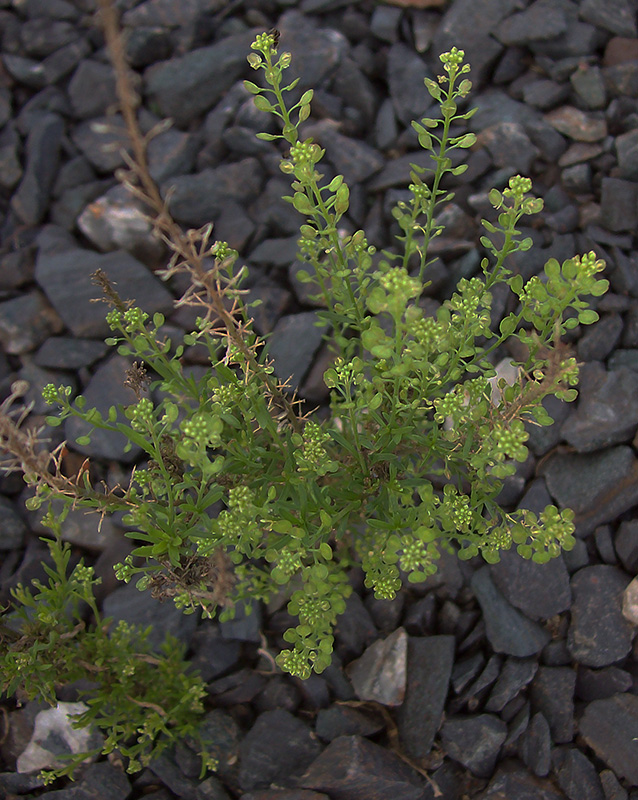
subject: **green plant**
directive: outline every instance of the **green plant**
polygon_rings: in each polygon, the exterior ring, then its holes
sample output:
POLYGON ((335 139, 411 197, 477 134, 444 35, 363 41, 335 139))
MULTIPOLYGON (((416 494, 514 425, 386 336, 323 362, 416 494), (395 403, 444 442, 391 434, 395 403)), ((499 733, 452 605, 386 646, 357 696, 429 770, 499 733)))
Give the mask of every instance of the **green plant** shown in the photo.
POLYGON ((197 675, 187 672, 183 646, 173 637, 167 637, 159 655, 151 653, 146 643, 151 628, 141 631, 121 620, 113 629, 110 620, 101 618, 92 589, 98 582, 92 568, 80 561, 69 574, 70 547, 60 542, 60 529, 67 513, 68 508, 55 518, 50 511, 45 521, 56 533, 55 538, 47 541, 54 567, 43 566, 49 578, 48 586, 37 580, 32 581, 35 592, 19 585, 12 592, 16 610, 5 618, 11 625, 3 625, 0 636, 4 646, 0 662, 3 690, 9 695, 19 693, 22 698, 43 700, 55 706, 57 687, 88 679, 91 686, 78 689, 79 698, 87 697, 86 710, 72 717, 73 727, 95 729, 105 734, 104 743, 93 750, 62 758, 66 765, 42 772, 47 783, 64 775, 72 776, 76 768, 88 758, 117 751, 128 760, 127 772, 137 772, 171 744, 190 735, 201 746, 202 774, 215 766, 198 731, 204 709, 202 699, 207 694, 203 682, 197 675), (85 621, 87 609, 94 619, 89 627, 85 621))
POLYGON ((246 81, 258 108, 281 119, 282 134, 258 134, 263 140, 283 140, 288 151, 280 167, 293 178, 291 205, 306 218, 300 228, 300 254, 310 267, 302 278, 315 284, 325 307, 319 314, 336 359, 323 378, 331 391, 329 420, 298 413, 299 402, 275 379, 266 343, 252 331, 249 310, 242 302, 244 269, 235 269, 238 254, 221 241, 210 244, 211 226, 185 233, 173 222, 145 166, 145 145, 133 113, 132 91, 121 56, 114 56, 123 108, 135 152, 127 185, 156 212, 156 227, 174 252, 164 278, 181 271, 191 275, 192 285, 180 302, 203 309, 196 328, 176 346, 162 336, 163 315, 152 317, 121 299, 104 274, 95 276, 112 308, 107 317, 113 334, 107 343, 136 360, 126 379, 137 401, 104 417, 65 387, 47 386, 43 396, 59 410, 46 421, 52 426, 76 416, 94 428, 121 432, 148 457, 144 468, 135 470, 128 487, 97 491, 85 474, 75 482, 64 478, 54 457, 48 468, 34 458, 34 442, 18 443, 19 430, 5 419, 4 444, 35 490, 30 508, 54 497, 105 513, 122 509, 137 547, 115 570, 118 578, 173 600, 183 611, 231 617, 238 604, 266 600, 288 586, 288 610, 299 622, 283 634, 288 646, 275 659, 283 670, 304 678, 329 666, 333 644, 333 628, 351 590, 347 569, 360 562, 367 586, 380 598, 394 598, 403 578, 415 583, 432 574, 443 549, 496 562, 501 551, 515 545, 521 556, 543 563, 574 545, 573 511, 549 505, 539 517, 526 509, 507 514, 496 501, 504 481, 527 456, 525 423, 549 425, 552 421, 540 403, 547 394, 572 402, 579 366, 559 338, 566 330, 598 319, 581 297, 605 293, 608 283, 595 277, 605 266, 591 253, 559 263, 550 258, 543 272, 526 283, 506 267, 506 256, 533 245, 516 230, 521 217, 540 212, 543 201, 530 196, 531 181, 516 175, 504 190, 489 193, 498 222, 485 222, 483 276, 460 281, 455 294, 430 318, 419 305, 428 263, 428 243, 443 230, 436 222, 437 209, 454 195, 443 186, 447 174, 460 175, 465 165, 453 167, 448 152, 473 146, 476 137, 465 129, 473 111, 458 112, 471 87, 461 50, 441 55, 445 75, 425 82, 441 114, 414 124, 421 146, 431 152, 434 170, 412 169, 409 201, 394 209, 403 251, 375 253, 362 230, 344 236, 339 227, 348 209, 349 191, 341 175, 324 185, 316 168, 324 152, 315 142, 299 139, 299 125, 310 115, 311 89, 290 105, 284 97, 297 83, 281 84, 291 55, 277 56, 277 33, 258 35, 248 62, 265 78, 265 86, 246 81), (514 386, 499 380, 500 399, 492 395, 493 357, 511 336, 528 350, 514 386), (504 282, 518 299, 518 308, 491 330, 490 289, 504 282), (195 380, 180 362, 186 346, 205 346, 212 369, 195 380), (209 511, 219 500, 226 507, 215 517, 209 511))

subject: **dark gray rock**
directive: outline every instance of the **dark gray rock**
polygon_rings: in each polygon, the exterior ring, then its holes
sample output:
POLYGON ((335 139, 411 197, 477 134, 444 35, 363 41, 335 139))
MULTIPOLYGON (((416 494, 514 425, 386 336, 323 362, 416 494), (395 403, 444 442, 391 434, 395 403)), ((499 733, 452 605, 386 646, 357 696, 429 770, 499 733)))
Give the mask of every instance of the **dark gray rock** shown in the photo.
POLYGON ((28 225, 35 225, 42 222, 46 214, 50 193, 56 178, 59 162, 59 155, 64 133, 64 123, 60 116, 53 114, 48 114, 37 120, 29 134, 26 146, 26 166, 20 183, 11 200, 11 207, 22 222, 28 225))
POLYGON ((496 38, 507 46, 523 44, 539 40, 549 40, 559 36, 567 30, 567 20, 563 9, 553 0, 535 0, 528 8, 521 12, 510 15, 499 24, 495 32, 496 38))
POLYGON ((16 510, 13 503, 2 496, 0 499, 0 513, 2 520, 2 524, 0 528, 0 551, 7 551, 22 548, 25 535, 27 528, 25 522, 16 510))
POLYGON ((175 637, 186 646, 197 625, 197 614, 185 615, 171 602, 162 602, 152 597, 149 591, 139 592, 133 579, 130 583, 122 586, 109 594, 103 602, 103 612, 105 617, 112 617, 114 627, 121 620, 144 629, 151 626, 151 630, 147 642, 149 647, 153 652, 158 653, 167 633, 175 637))
POLYGON ((627 573, 632 574, 638 573, 638 519, 627 520, 622 521, 615 536, 615 551, 623 566, 627 573))
POLYGON ((387 64, 387 82, 397 118, 407 127, 414 120, 420 120, 431 105, 433 101, 424 84, 424 77, 431 77, 423 61, 419 55, 402 43, 396 43, 389 49, 387 64))
POLYGON ((623 322, 620 314, 609 314, 601 317, 599 321, 592 326, 588 326, 585 333, 578 342, 577 351, 579 360, 586 361, 603 361, 614 350, 620 339, 623 328, 623 322))
POLYGON ((475 775, 479 777, 489 777, 493 772, 501 747, 507 735, 507 726, 502 720, 492 714, 481 714, 465 718, 451 718, 446 720, 441 729, 441 740, 442 748, 449 757, 465 766, 475 775))
POLYGON ((596 565, 582 569, 572 577, 573 602, 571 612, 571 621, 568 636, 568 647, 574 659, 585 666, 602 667, 615 663, 624 657, 630 650, 635 630, 622 614, 622 594, 631 579, 617 567, 606 565, 596 565))
POLYGON ((569 667, 558 667, 540 666, 531 684, 531 699, 532 709, 540 711, 548 722, 554 743, 563 743, 572 741, 574 734, 574 694, 576 679, 576 673, 569 667))
POLYGON ((316 760, 321 751, 321 746, 305 723, 283 710, 267 711, 260 715, 244 738, 240 746, 239 783, 243 791, 268 788, 272 782, 282 786, 294 786, 307 768, 316 760), (287 743, 285 747, 281 746, 283 742, 287 743))
POLYGON ((565 796, 549 779, 539 778, 535 776, 526 769, 514 762, 509 762, 499 767, 495 775, 490 782, 484 794, 480 795, 480 800, 502 800, 502 798, 516 798, 516 800, 565 800, 565 796))
POLYGON ((621 179, 630 180, 634 181, 638 180, 638 129, 634 129, 615 138, 615 145, 618 158, 618 174, 621 179))
POLYGON ((160 184, 175 175, 183 175, 189 173, 194 167, 198 148, 200 144, 197 136, 174 129, 169 129, 152 138, 147 149, 149 172, 154 181, 160 184))
MULTIPOLYGON (((114 355, 99 366, 82 393, 86 400, 86 409, 95 408, 106 418, 110 407, 120 404, 127 406, 135 402, 135 397, 131 389, 124 386, 127 370, 130 366, 130 362, 122 356, 114 355)), ((111 460, 118 460, 130 463, 139 456, 141 449, 135 444, 127 453, 125 449, 128 442, 124 435, 116 431, 97 429, 91 433, 91 426, 77 417, 70 417, 65 421, 64 430, 70 447, 90 457, 111 460), (76 438, 90 434, 91 442, 86 445, 77 445, 76 438)))
POLYGON ((614 774, 611 770, 606 769, 601 771, 599 776, 606 800, 628 800, 629 795, 625 789, 623 788, 614 774))
POLYGON ((19 154, 21 147, 21 141, 14 124, 9 122, 0 133, 0 187, 7 189, 13 189, 18 183, 23 175, 23 168, 20 162, 19 154))
POLYGON ((290 52, 292 56, 292 68, 300 79, 300 87, 318 89, 331 77, 348 51, 348 40, 341 32, 332 28, 323 28, 301 10, 291 9, 283 14, 277 23, 281 34, 280 51, 290 52))
POLYGON ((466 658, 456 660, 451 677, 451 682, 455 692, 458 694, 463 691, 470 682, 474 680, 485 664, 485 658, 482 653, 478 652, 466 658))
POLYGON ((585 108, 593 110, 602 109, 607 105, 607 97, 605 85, 602 73, 599 67, 593 66, 581 65, 570 77, 570 82, 580 102, 585 108))
POLYGON ((523 100, 527 104, 542 110, 548 110, 567 100, 569 96, 569 87, 558 82, 546 79, 540 79, 527 84, 523 88, 523 100))
POLYGON ((491 35, 503 19, 513 12, 519 10, 515 0, 487 0, 479 6, 471 0, 458 0, 449 6, 440 23, 433 42, 433 50, 436 55, 450 50, 453 45, 465 51, 466 59, 472 66, 472 80, 479 82, 485 78, 490 67, 502 51, 502 47, 491 35))
POLYGON ((537 661, 530 659, 507 658, 498 679, 485 705, 485 711, 499 712, 532 680, 538 668, 537 661))
POLYGON ((498 588, 512 605, 520 610, 529 618, 535 620, 546 620, 568 609, 571 602, 571 595, 567 570, 561 557, 553 559, 548 564, 540 565, 530 560, 521 558, 515 550, 501 552, 501 559, 499 563, 490 566, 492 579, 498 588))
POLYGON ((308 128, 307 132, 326 150, 326 157, 334 166, 338 174, 342 174, 346 183, 352 188, 354 184, 364 181, 377 172, 385 165, 386 160, 382 154, 364 142, 360 142, 341 134, 337 130, 337 124, 330 120, 325 120, 308 128))
POLYGON ((79 339, 68 336, 53 336, 45 341, 33 358, 34 363, 41 367, 47 367, 51 369, 79 369, 83 367, 88 367, 107 353, 108 348, 103 342, 99 342, 92 339, 79 339))
POLYGON ((104 115, 110 107, 117 103, 117 94, 115 88, 115 76, 111 65, 85 58, 79 65, 69 83, 68 91, 73 113, 77 119, 87 119, 104 115))
POLYGON ((575 512, 576 533, 580 536, 585 536, 595 530, 598 525, 614 520, 616 516, 633 507, 638 501, 638 463, 630 447, 619 446, 594 454, 556 453, 549 457, 540 470, 544 476, 550 493, 561 508, 572 508, 575 512))
POLYGON ((149 67, 144 74, 145 92, 151 103, 155 103, 161 116, 172 118, 178 126, 184 126, 213 107, 242 74, 249 74, 245 59, 250 52, 250 46, 255 34, 248 31, 227 37, 212 45, 194 50, 184 55, 149 67))
POLYGON ((322 709, 318 712, 315 725, 315 732, 322 740, 330 742, 341 736, 353 736, 368 737, 380 732, 384 727, 383 719, 379 715, 375 715, 364 708, 354 708, 339 704, 336 704, 327 709, 322 709))
POLYGON ((75 126, 71 134, 72 141, 90 163, 98 172, 112 174, 115 170, 124 165, 122 151, 128 151, 130 147, 129 138, 120 113, 109 117, 100 117, 90 120, 86 120, 75 126))
POLYGON ((577 696, 586 702, 610 697, 616 694, 625 692, 630 690, 633 684, 633 679, 631 674, 615 666, 611 666, 600 669, 590 669, 583 667, 579 667, 577 675, 576 690, 577 696))
POLYGON ((346 600, 345 612, 338 617, 335 633, 336 649, 340 657, 344 662, 359 657, 365 649, 369 645, 377 638, 378 634, 371 617, 366 607, 358 594, 354 593, 346 600))
POLYGON ((494 164, 498 167, 509 167, 516 172, 526 175, 530 173, 532 164, 539 152, 529 139, 522 124, 515 122, 500 122, 483 130, 479 137, 479 142, 487 148, 492 158, 494 164))
POLYGON ((320 327, 314 326, 318 319, 316 312, 302 312, 297 314, 287 315, 278 321, 267 342, 268 357, 274 360, 274 367, 275 373, 279 379, 285 381, 290 379, 290 389, 298 387, 311 366, 313 357, 321 345, 323 334, 327 332, 329 326, 325 324, 320 327))
POLYGON ((537 712, 530 720, 529 726, 519 739, 518 751, 523 761, 534 774, 539 777, 546 777, 550 771, 551 761, 551 750, 552 744, 549 725, 542 712, 537 712))
POLYGON ((58 253, 51 253, 41 248, 36 263, 36 280, 73 334, 82 337, 104 337, 109 335, 110 329, 104 318, 108 310, 106 305, 96 303, 91 300, 103 298, 101 291, 93 282, 91 276, 97 269, 103 270, 123 300, 133 299, 150 315, 156 312, 168 313, 173 307, 173 299, 162 283, 156 278, 139 262, 128 254, 121 251, 112 252, 104 255, 78 248, 58 253))
MULTIPOLYGON (((425 788, 420 776, 391 751, 358 736, 343 736, 332 741, 318 758, 316 758, 299 781, 301 787, 327 793, 330 798, 365 798, 369 800, 384 800, 390 795, 396 800, 422 800, 425 788)), ((272 738, 272 729, 265 732, 266 737, 272 738)), ((281 750, 281 739, 273 745, 281 750)))
POLYGON ((610 231, 616 232, 627 231, 634 231, 638 223, 638 184, 629 181, 604 176, 601 187, 601 224, 610 231))
POLYGON ((579 396, 578 404, 575 411, 561 427, 561 433, 565 440, 579 453, 585 453, 631 440, 638 426, 638 375, 631 370, 622 367, 614 372, 607 372, 600 362, 591 362, 583 366, 580 373, 579 396))
POLYGON ((44 78, 44 81, 47 86, 52 86, 76 69, 81 62, 91 51, 91 47, 86 38, 79 38, 56 51, 41 62, 41 66, 44 78))
MULTIPOLYGON (((548 395, 542 400, 542 405, 554 422, 551 426, 542 427, 529 424, 525 427, 529 433, 528 446, 536 456, 542 456, 558 444, 562 439, 561 426, 573 411, 573 405, 560 400, 552 395, 548 395)), ((528 504, 522 507, 532 508, 528 504)), ((551 498, 548 498, 547 503, 551 502, 551 498)), ((532 483, 532 487, 536 484, 532 483)))
POLYGON ((627 780, 631 786, 638 786, 638 696, 632 694, 624 693, 606 699, 593 701, 586 707, 579 724, 579 730, 588 746, 612 769, 618 778, 627 780))
POLYGON ((408 642, 408 658, 406 696, 403 704, 397 713, 397 721, 402 749, 410 758, 421 759, 428 755, 432 747, 435 736, 441 724, 442 716, 449 685, 454 656, 455 641, 453 636, 434 636, 430 637, 411 637, 408 642))
POLYGON ((607 134, 607 125, 605 119, 600 117, 598 112, 585 112, 572 106, 563 106, 546 114, 544 119, 558 131, 569 138, 581 142, 596 142, 604 139, 607 134))
POLYGON ((629 0, 611 0, 605 3, 598 0, 583 0, 579 8, 579 14, 581 18, 616 35, 635 38, 638 34, 636 23, 635 5, 629 0))
POLYGON ((237 603, 234 607, 234 616, 224 621, 219 623, 219 630, 222 638, 227 640, 259 643, 261 640, 262 618, 261 608, 259 604, 255 602, 249 603, 237 603))
POLYGON ((594 766, 582 752, 575 748, 555 748, 551 756, 558 783, 570 800, 606 800, 600 779, 594 766))
POLYGON ((616 370, 622 367, 625 367, 636 372, 638 371, 638 349, 633 348, 631 349, 619 348, 608 358, 608 366, 610 371, 616 370))
POLYGON ((550 634, 538 624, 527 618, 509 603, 494 584, 490 575, 490 567, 486 565, 473 574, 471 581, 472 588, 481 607, 485 621, 487 637, 492 648, 497 652, 520 657, 524 657, 539 653, 549 640, 550 634))
POLYGON ((262 171, 258 161, 250 156, 238 162, 226 164, 213 169, 206 169, 194 175, 184 175, 171 178, 161 186, 164 197, 170 193, 168 200, 169 213, 178 221, 193 227, 199 227, 215 220, 230 199, 245 204, 260 194, 262 183, 262 171))
POLYGON ((47 301, 40 291, 35 290, 21 295, 0 304, 0 342, 5 354, 23 354, 34 350, 52 334, 61 332, 63 328, 63 323, 60 317, 47 301))
POLYGON ((199 626, 193 635, 190 643, 191 653, 189 660, 195 670, 197 669, 203 680, 207 682, 214 680, 238 665, 241 655, 242 646, 240 641, 221 638, 219 627, 209 624, 205 626, 199 626))

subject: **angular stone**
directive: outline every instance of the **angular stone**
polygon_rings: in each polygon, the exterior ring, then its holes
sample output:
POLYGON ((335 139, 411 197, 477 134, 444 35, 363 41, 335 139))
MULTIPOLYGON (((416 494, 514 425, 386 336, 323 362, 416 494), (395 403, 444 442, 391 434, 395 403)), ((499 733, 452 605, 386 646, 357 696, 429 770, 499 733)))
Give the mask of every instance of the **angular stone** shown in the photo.
POLYGON ((240 745, 239 783, 243 791, 268 788, 272 782, 284 786, 294 786, 304 772, 320 754, 321 747, 307 725, 284 710, 262 712, 240 745), (285 747, 280 746, 282 742, 286 743, 285 747))
POLYGON ((547 620, 569 608, 571 601, 571 594, 568 574, 562 557, 554 558, 548 564, 540 565, 528 559, 524 559, 514 550, 500 552, 501 559, 499 563, 490 566, 492 580, 512 605, 520 610, 529 618, 535 620, 547 620))
POLYGON ((550 779, 538 778, 531 773, 525 768, 515 762, 511 762, 501 765, 498 769, 480 800, 502 800, 506 798, 516 798, 516 800, 565 800, 564 794, 558 789, 550 779))
POLYGON ((638 696, 628 693, 614 695, 612 698, 594 701, 587 706, 579 724, 579 730, 586 742, 595 752, 614 772, 617 777, 628 781, 631 786, 638 786, 638 696))
POLYGON ((304 376, 309 370, 312 360, 322 341, 323 334, 327 332, 328 328, 327 324, 317 328, 314 323, 318 320, 316 312, 301 312, 297 314, 287 315, 279 320, 268 340, 267 349, 268 355, 274 362, 275 373, 280 380, 290 380, 289 385, 292 389, 300 386, 304 376))
POLYGON ((561 508, 570 508, 575 510, 576 535, 584 537, 601 524, 609 522, 638 503, 638 463, 631 448, 626 446, 619 446, 594 454, 557 453, 552 455, 541 469, 551 495, 561 508))
POLYGON ((552 39, 559 36, 567 30, 567 20, 562 8, 553 0, 536 0, 524 11, 513 14, 501 22, 495 32, 495 37, 508 46, 528 43, 534 41, 552 39))
POLYGON ((388 52, 387 71, 387 84, 397 118, 406 126, 410 125, 413 120, 420 120, 432 102, 430 95, 424 84, 424 78, 429 76, 428 71, 421 57, 404 44, 399 42, 393 45, 388 52))
POLYGON ((419 775, 390 750, 368 741, 359 736, 342 736, 330 743, 319 757, 315 759, 297 784, 302 787, 325 793, 332 798, 347 798, 364 797, 368 800, 385 800, 390 796, 395 800, 422 800, 424 793, 423 782, 419 775))
POLYGON ((605 800, 603 789, 597 770, 588 758, 579 750, 575 748, 556 748, 552 755, 554 769, 559 785, 570 800, 605 800))
POLYGON ((354 184, 362 182, 380 170, 385 164, 386 159, 376 150, 365 143, 343 135, 337 132, 335 123, 331 120, 324 120, 309 128, 307 132, 326 150, 326 158, 331 161, 338 173, 343 175, 346 183, 352 188, 354 184))
POLYGON ((574 734, 574 695, 576 679, 576 673, 569 667, 560 667, 541 666, 533 679, 530 692, 532 708, 541 712, 549 725, 554 743, 563 743, 572 741, 574 734))
POLYGON ((32 351, 42 343, 53 333, 59 333, 63 327, 63 321, 39 291, 33 291, 0 303, 0 342, 5 354, 20 354, 32 351))
POLYGON ((621 179, 634 181, 638 181, 638 129, 634 129, 615 138, 615 145, 618 158, 618 175, 621 179))
POLYGON ((194 50, 182 56, 149 67, 144 75, 145 93, 151 102, 156 104, 162 117, 171 117, 178 126, 185 126, 214 106, 240 77, 245 70, 247 54, 254 36, 251 30, 227 37, 212 45, 194 50))
POLYGON ((197 625, 197 615, 186 615, 171 602, 164 602, 152 597, 150 591, 138 591, 135 578, 130 583, 119 587, 105 598, 102 609, 105 617, 112 617, 114 627, 122 619, 131 625, 135 625, 142 629, 151 628, 147 641, 148 646, 152 652, 159 653, 168 632, 187 647, 197 625))
POLYGON ((11 207, 21 221, 28 225, 36 225, 43 220, 47 210, 50 192, 57 174, 60 150, 64 133, 64 124, 62 118, 56 114, 46 114, 35 123, 28 136, 26 148, 26 167, 21 181, 11 200, 11 207))
POLYGON ((532 659, 507 658, 498 679, 485 705, 485 711, 499 712, 532 680, 538 668, 537 662, 532 659))
POLYGON ((399 733, 402 748, 410 758, 421 759, 428 755, 432 747, 436 733, 440 727, 453 664, 455 641, 453 636, 433 636, 431 637, 410 637, 408 642, 407 683, 405 700, 397 713, 399 733))
POLYGON ((607 126, 605 120, 596 118, 572 106, 564 106, 545 115, 545 120, 563 134, 576 141, 591 142, 596 142, 604 139, 607 134, 607 126))
POLYGON ((603 177, 601 185, 601 216, 600 221, 603 227, 612 232, 634 231, 638 225, 638 184, 630 181, 607 177, 603 177))
POLYGON ((471 585, 483 612, 487 636, 493 649, 497 652, 520 657, 524 657, 539 653, 551 638, 549 633, 539 625, 526 617, 519 611, 510 605, 494 584, 490 576, 490 566, 485 566, 476 571, 472 576, 471 585))
POLYGON ((570 653, 578 663, 592 667, 603 667, 614 663, 625 657, 630 652, 635 630, 622 614, 622 597, 630 579, 622 570, 610 565, 597 565, 583 568, 573 576, 571 583, 574 597, 571 612, 571 619, 567 642, 570 653))
POLYGON ((549 774, 551 763, 551 750, 552 744, 549 725, 542 713, 537 712, 532 718, 527 729, 519 739, 519 753, 523 761, 536 776, 543 777, 549 774))
POLYGON ((633 371, 623 367, 608 373, 600 362, 590 362, 581 369, 578 404, 575 410, 561 427, 561 433, 565 440, 579 453, 590 452, 631 440, 638 426, 638 375, 633 371))
POLYGON ((488 777, 492 774, 501 747, 507 735, 507 725, 496 716, 489 714, 481 714, 466 718, 451 718, 446 720, 441 729, 441 743, 444 751, 449 757, 465 766, 475 775, 479 777, 488 777))
POLYGON ((385 639, 373 643, 360 658, 349 664, 346 670, 359 699, 372 701, 389 706, 402 705, 405 695, 407 647, 408 637, 403 628, 399 628, 385 639))
POLYGON ((226 164, 213 169, 205 169, 194 175, 185 175, 169 178, 162 186, 162 192, 165 197, 170 193, 168 204, 169 213, 178 221, 193 227, 199 227, 214 221, 217 215, 221 214, 225 204, 230 200, 246 204, 259 195, 262 187, 262 171, 258 161, 254 158, 250 157, 240 161, 226 164))
POLYGON ((472 66, 473 80, 481 82, 487 74, 489 67, 502 51, 502 46, 494 40, 491 35, 503 19, 520 8, 515 0, 485 0, 479 5, 473 0, 458 0, 448 7, 438 27, 433 44, 433 50, 436 55, 450 50, 453 45, 465 51, 465 58, 472 66))
POLYGON ((579 14, 581 18, 593 24, 619 36, 634 37, 638 36, 636 21, 635 5, 629 0, 607 0, 603 2, 599 0, 583 0, 579 7, 579 14))
POLYGON ((117 102, 117 95, 115 87, 115 76, 111 65, 85 58, 79 65, 69 83, 68 91, 74 115, 78 119, 87 119, 100 116, 106 113, 109 108, 117 102))
POLYGON ((150 315, 158 311, 166 313, 173 309, 173 298, 160 281, 156 278, 139 262, 127 253, 118 251, 104 255, 77 248, 58 253, 49 254, 41 249, 36 262, 36 280, 75 337, 104 338, 110 334, 110 329, 105 319, 107 307, 91 301, 103 297, 101 290, 93 282, 91 276, 97 269, 103 270, 123 300, 133 299, 150 315))

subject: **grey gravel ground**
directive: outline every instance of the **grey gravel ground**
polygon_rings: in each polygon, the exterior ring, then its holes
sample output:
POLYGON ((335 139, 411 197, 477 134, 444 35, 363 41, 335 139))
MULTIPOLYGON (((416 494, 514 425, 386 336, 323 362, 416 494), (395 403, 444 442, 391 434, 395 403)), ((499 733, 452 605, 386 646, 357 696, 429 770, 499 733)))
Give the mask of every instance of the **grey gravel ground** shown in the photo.
MULTIPOLYGON (((16 773, 16 760, 29 740, 39 704, 17 708, 4 697, 10 732, 0 745, 0 788, 9 797, 289 800, 466 800, 638 800, 638 653, 634 627, 621 615, 621 597, 638 571, 638 254, 638 0, 405 0, 396 6, 335 0, 122 0, 128 56, 140 79, 145 130, 167 115, 176 123, 152 142, 151 172, 164 193, 171 187, 170 212, 186 227, 215 222, 215 236, 230 242, 250 268, 249 300, 262 298, 255 321, 259 333, 269 333, 277 374, 292 379, 313 406, 328 399, 321 377, 329 358, 296 259, 296 215, 279 198, 288 191, 276 147, 253 136, 271 123, 254 106, 241 81, 252 76, 245 59, 255 32, 276 26, 303 87, 317 90, 305 131, 326 149, 324 173, 344 175, 352 188, 348 225, 365 229, 372 244, 387 248, 396 230, 389 211, 404 194, 411 162, 427 164, 409 122, 433 110, 422 80, 439 72, 438 55, 456 44, 472 64, 475 146, 446 213, 447 233, 437 241, 427 298, 433 309, 451 295, 458 280, 480 271, 479 219, 488 212, 487 191, 519 172, 530 176, 546 207, 529 234, 536 247, 511 259, 510 267, 528 279, 548 260, 593 250, 606 261, 610 292, 592 301, 601 316, 596 325, 574 329, 571 341, 583 366, 577 403, 546 402, 555 425, 530 431, 530 456, 503 488, 503 503, 539 511, 551 502, 576 510, 576 549, 542 568, 507 552, 498 566, 443 558, 440 573, 389 602, 374 601, 353 573, 354 593, 337 628, 334 665, 305 683, 269 671, 258 651, 263 641, 276 648, 287 623, 285 612, 255 608, 250 616, 223 624, 187 617, 114 580, 111 566, 128 552, 116 520, 107 520, 98 534, 92 516, 70 515, 64 534, 103 577, 100 600, 106 615, 152 625, 157 643, 169 630, 189 644, 192 661, 206 679, 211 703, 205 726, 219 743, 220 770, 202 782, 187 743, 132 779, 108 761, 89 765, 76 783, 45 790, 33 775, 16 773)), ((92 24, 93 0, 0 0, 0 392, 4 398, 16 377, 28 380, 36 417, 46 412, 38 393, 49 382, 70 384, 100 408, 131 401, 121 379, 128 363, 101 343, 107 331, 89 276, 99 266, 116 280, 121 294, 167 316, 167 330, 191 330, 193 314, 172 307, 183 286, 161 283, 154 274, 166 256, 136 219, 136 208, 112 176, 121 159, 122 124, 115 110, 114 81, 100 34, 92 24)), ((24 509, 23 482, 14 476, 0 479, 0 603, 6 603, 10 587, 42 574, 38 519, 24 509)), ((103 477, 119 479, 140 455, 109 436, 98 436, 79 450, 103 477)), ((505 296, 494 298, 495 315, 510 313, 505 296)), ((60 437, 78 434, 70 424, 60 437)))

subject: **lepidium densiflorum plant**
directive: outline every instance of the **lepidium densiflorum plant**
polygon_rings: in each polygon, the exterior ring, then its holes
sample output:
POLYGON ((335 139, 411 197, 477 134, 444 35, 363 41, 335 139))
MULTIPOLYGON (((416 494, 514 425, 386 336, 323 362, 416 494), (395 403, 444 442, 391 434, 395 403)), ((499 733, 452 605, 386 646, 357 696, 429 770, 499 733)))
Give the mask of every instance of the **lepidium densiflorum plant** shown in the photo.
POLYGON ((266 348, 251 331, 249 309, 242 305, 241 272, 234 268, 238 256, 220 241, 206 251, 213 265, 194 279, 203 312, 196 329, 176 345, 164 339, 162 315, 152 317, 122 301, 104 276, 97 276, 111 305, 109 344, 136 360, 126 379, 136 401, 101 415, 63 387, 48 386, 44 395, 58 409, 51 425, 75 415, 95 428, 121 432, 145 453, 127 488, 99 493, 83 479, 74 487, 42 479, 42 470, 24 469, 37 492, 32 504, 63 495, 72 503, 106 512, 123 509, 136 549, 116 570, 117 577, 177 603, 184 611, 231 616, 238 606, 288 593, 288 611, 298 622, 282 635, 286 644, 275 660, 284 671, 304 678, 329 666, 334 627, 350 593, 348 568, 359 563, 376 597, 392 599, 405 580, 419 583, 435 572, 443 549, 496 562, 501 550, 515 546, 522 556, 543 563, 574 545, 573 512, 549 506, 538 516, 527 509, 508 513, 496 502, 504 481, 528 455, 526 423, 548 426, 552 422, 540 402, 549 394, 570 402, 576 395, 579 368, 560 336, 570 328, 598 319, 580 297, 605 293, 607 282, 596 277, 605 267, 592 253, 563 262, 548 261, 543 274, 525 283, 507 267, 507 256, 532 246, 516 229, 522 217, 542 211, 528 178, 514 176, 504 190, 490 192, 496 222, 484 222, 482 274, 463 281, 432 317, 419 304, 427 277, 428 245, 442 230, 436 214, 451 197, 445 177, 462 173, 464 164, 453 165, 449 154, 476 145, 467 126, 473 112, 459 111, 471 87, 462 50, 442 54, 443 76, 425 83, 441 113, 414 124, 419 142, 432 156, 432 170, 412 169, 409 200, 394 210, 399 229, 396 249, 376 253, 362 230, 346 234, 349 190, 341 175, 325 182, 317 169, 324 152, 315 141, 301 138, 300 127, 309 116, 312 89, 293 102, 283 78, 291 55, 277 52, 277 33, 258 35, 249 62, 264 81, 244 83, 259 108, 278 117, 282 132, 257 134, 284 147, 281 170, 292 178, 291 213, 301 213, 299 251, 308 266, 304 280, 315 283, 335 360, 323 377, 330 392, 330 417, 292 414, 290 397, 274 379, 266 348), (526 346, 517 381, 493 391, 494 361, 510 336, 526 346), (517 309, 492 326, 491 289, 504 282, 518 299, 517 309), (185 346, 206 347, 211 369, 196 379, 181 365, 185 346), (232 303, 233 313, 224 312, 220 297, 232 303))

